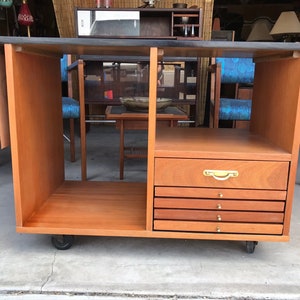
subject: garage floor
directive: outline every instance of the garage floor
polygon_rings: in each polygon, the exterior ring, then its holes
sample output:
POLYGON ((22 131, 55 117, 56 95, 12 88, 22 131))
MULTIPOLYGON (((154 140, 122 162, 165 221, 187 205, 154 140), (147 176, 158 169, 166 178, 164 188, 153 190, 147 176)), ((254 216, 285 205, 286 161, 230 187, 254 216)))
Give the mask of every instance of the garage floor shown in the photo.
MULTIPOLYGON (((14 199, 13 192, 10 149, 3 149, 0 154, 0 299, 63 299, 108 299, 238 299, 300 299, 300 216, 300 187, 296 183, 290 242, 286 243, 263 242, 258 244, 253 254, 246 253, 244 242, 193 240, 181 240, 77 236, 73 245, 69 250, 63 251, 55 249, 51 244, 49 235, 18 234, 15 230, 14 199)), ((87 136, 88 142, 88 180, 119 180, 118 149, 119 133, 112 125, 92 126, 87 136)), ((134 159, 125 161, 125 180, 146 181, 146 161, 142 159, 134 159)), ((80 159, 71 164, 66 156, 66 178, 79 179, 80 159)), ((131 132, 126 135, 127 143, 145 144, 147 140, 145 132, 131 132)), ((66 143, 66 155, 68 155, 68 148, 66 143)))

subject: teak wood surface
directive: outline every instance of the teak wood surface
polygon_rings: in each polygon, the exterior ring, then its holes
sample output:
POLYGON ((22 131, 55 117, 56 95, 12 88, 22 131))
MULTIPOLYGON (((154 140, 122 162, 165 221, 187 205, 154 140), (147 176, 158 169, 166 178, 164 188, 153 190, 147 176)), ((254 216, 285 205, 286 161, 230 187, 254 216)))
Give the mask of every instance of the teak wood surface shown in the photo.
POLYGON ((158 198, 160 197, 154 199, 154 207, 168 209, 172 208, 191 209, 215 210, 215 213, 219 213, 217 210, 223 210, 219 212, 222 213, 229 210, 232 211, 257 211, 258 208, 260 212, 272 212, 270 211, 282 212, 284 211, 285 201, 258 201, 239 199, 232 200, 212 199, 214 200, 204 198, 199 201, 194 199, 186 198, 158 198))
MULTIPOLYGON (((243 43, 221 42, 126 39, 64 39, 18 38, 0 37, 0 43, 5 44, 5 53, 11 138, 17 231, 29 233, 101 235, 230 240, 271 241, 285 241, 289 239, 290 222, 297 165, 300 132, 299 115, 300 45, 285 43, 243 43), (63 53, 82 54, 150 57, 149 90, 148 157, 147 184, 129 183, 123 186, 121 182, 108 183, 90 182, 69 182, 64 180, 64 172, 59 58, 63 53), (277 162, 279 167, 283 166, 279 190, 270 190, 270 199, 267 191, 255 190, 253 202, 284 204, 284 219, 282 223, 220 222, 210 222, 171 220, 153 220, 155 191, 154 183, 156 179, 155 161, 158 156, 165 159, 181 158, 185 159, 234 160, 277 162), (181 137, 178 128, 173 128, 172 134, 162 141, 163 131, 156 131, 157 62, 165 56, 182 57, 238 56, 243 57, 254 57, 256 66, 253 96, 253 112, 249 131, 239 131, 221 130, 216 132, 200 128, 182 131, 181 137), (263 199, 258 200, 260 192, 263 199)), ((235 187, 229 192, 236 196, 230 201, 246 203, 245 191, 235 187)), ((172 185, 176 198, 183 197, 181 188, 191 189, 193 187, 177 187, 175 181, 172 185)), ((205 187, 197 186, 197 191, 205 187)), ((277 184, 275 179, 272 186, 277 184)))

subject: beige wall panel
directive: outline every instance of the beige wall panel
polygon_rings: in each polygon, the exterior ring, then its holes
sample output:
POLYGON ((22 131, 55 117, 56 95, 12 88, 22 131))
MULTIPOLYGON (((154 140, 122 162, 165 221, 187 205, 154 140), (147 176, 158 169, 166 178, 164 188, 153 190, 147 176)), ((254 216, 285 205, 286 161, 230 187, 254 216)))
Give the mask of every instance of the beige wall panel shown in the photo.
POLYGON ((7 96, 6 79, 5 68, 4 55, 0 53, 0 148, 2 149, 10 145, 9 127, 8 116, 8 109, 7 96))

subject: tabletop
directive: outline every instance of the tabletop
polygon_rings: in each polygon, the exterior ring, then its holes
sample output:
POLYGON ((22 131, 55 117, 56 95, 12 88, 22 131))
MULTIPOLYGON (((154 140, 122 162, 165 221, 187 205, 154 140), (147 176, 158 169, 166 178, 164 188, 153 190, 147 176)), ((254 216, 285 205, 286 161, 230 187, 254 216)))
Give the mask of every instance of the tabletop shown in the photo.
POLYGON ((300 43, 262 42, 243 42, 221 41, 183 40, 158 39, 152 38, 73 38, 17 37, 8 37, 2 36, 0 39, 0 46, 6 44, 14 45, 18 51, 26 51, 46 54, 51 55, 73 54, 84 55, 98 55, 138 57, 149 57, 149 48, 153 47, 162 49, 163 57, 244 57, 263 58, 268 57, 283 58, 288 56, 296 57, 300 57, 300 43))
MULTIPOLYGON (((148 118, 148 112, 139 112, 127 110, 125 106, 121 105, 122 106, 108 106, 106 109, 106 119, 123 120, 147 120, 148 118)), ((188 120, 188 116, 181 110, 178 108, 173 106, 169 106, 169 107, 157 112, 157 120, 188 120)))

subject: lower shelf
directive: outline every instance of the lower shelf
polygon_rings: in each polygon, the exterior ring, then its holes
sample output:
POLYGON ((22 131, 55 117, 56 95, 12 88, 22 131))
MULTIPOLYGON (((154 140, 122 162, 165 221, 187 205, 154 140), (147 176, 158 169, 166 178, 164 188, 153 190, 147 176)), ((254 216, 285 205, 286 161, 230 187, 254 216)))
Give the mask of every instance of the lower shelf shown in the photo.
POLYGON ((192 232, 185 231, 180 228, 173 232, 174 227, 167 227, 163 229, 155 230, 146 228, 146 183, 121 182, 71 181, 65 181, 26 221, 22 226, 17 226, 17 231, 21 233, 42 234, 107 236, 139 237, 152 238, 164 238, 228 240, 283 241, 288 241, 290 237, 283 235, 276 235, 267 231, 263 234, 250 234, 246 231, 242 233, 234 233, 192 232))
POLYGON ((85 234, 101 233, 101 230, 105 231, 109 230, 114 231, 145 231, 146 223, 146 183, 119 182, 71 181, 65 181, 44 203, 25 223, 23 227, 17 229, 21 232, 56 233, 80 234, 82 231, 85 234))

